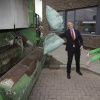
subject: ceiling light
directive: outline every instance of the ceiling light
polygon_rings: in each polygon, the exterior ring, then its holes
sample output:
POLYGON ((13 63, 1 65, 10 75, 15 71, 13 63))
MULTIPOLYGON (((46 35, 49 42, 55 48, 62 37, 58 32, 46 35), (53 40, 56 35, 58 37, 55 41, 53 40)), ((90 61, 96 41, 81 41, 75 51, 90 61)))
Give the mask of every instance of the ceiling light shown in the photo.
POLYGON ((94 11, 91 9, 84 9, 88 11, 94 11))

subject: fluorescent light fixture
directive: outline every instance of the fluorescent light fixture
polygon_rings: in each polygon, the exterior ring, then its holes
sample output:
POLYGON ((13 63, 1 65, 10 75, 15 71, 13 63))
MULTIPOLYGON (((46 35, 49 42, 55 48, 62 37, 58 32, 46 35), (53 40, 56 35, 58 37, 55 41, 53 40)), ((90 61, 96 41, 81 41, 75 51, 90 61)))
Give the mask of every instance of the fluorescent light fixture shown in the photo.
POLYGON ((91 9, 84 9, 88 11, 94 11, 91 9))
POLYGON ((76 15, 80 16, 84 16, 81 14, 76 14, 76 15))
POLYGON ((86 24, 96 24, 96 21, 84 21, 81 23, 86 24))

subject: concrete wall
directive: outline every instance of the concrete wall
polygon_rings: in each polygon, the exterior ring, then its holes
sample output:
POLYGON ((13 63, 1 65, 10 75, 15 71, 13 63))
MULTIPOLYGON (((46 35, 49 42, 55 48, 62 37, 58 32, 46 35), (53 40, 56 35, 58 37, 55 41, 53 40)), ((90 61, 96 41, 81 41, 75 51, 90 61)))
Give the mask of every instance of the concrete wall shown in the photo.
MULTIPOLYGON (((75 9, 78 8, 89 7, 93 6, 100 5, 100 0, 43 0, 43 29, 44 27, 43 32, 44 34, 48 34, 49 33, 49 29, 48 24, 46 18, 45 11, 46 13, 46 5, 48 5, 52 7, 53 8, 58 11, 61 10, 75 9)), ((88 35, 90 36, 86 35, 83 35, 83 38, 85 42, 84 41, 84 45, 94 47, 94 48, 100 46, 100 43, 99 45, 100 42, 99 43, 95 41, 99 41, 100 41, 100 38, 100 37, 96 36, 94 36, 88 35), (96 43, 95 45, 93 44, 96 43), (91 41, 90 39, 91 37, 91 41)))

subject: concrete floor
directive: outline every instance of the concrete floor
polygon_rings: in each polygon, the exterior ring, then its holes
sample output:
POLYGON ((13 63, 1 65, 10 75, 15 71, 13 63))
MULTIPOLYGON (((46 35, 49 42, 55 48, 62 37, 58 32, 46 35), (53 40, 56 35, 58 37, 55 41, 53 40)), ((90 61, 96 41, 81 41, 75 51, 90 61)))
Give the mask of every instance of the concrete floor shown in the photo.
POLYGON ((72 70, 71 76, 71 80, 67 79, 66 75, 66 71, 65 69, 51 70, 50 70, 46 68, 44 68, 41 73, 41 75, 40 75, 38 80, 35 85, 35 87, 34 87, 30 97, 29 100, 100 100, 100 76, 99 76, 95 74, 90 72, 91 71, 86 71, 82 70, 83 76, 78 75, 75 71, 76 70, 72 70))
MULTIPOLYGON (((65 46, 61 46, 61 47, 49 54, 51 55, 59 61, 62 62, 62 65, 59 66, 62 68, 55 70, 57 69, 52 70, 54 69, 49 70, 51 69, 44 68, 41 73, 38 80, 35 85, 30 96, 29 100, 100 100, 100 76, 91 72, 92 71, 94 72, 100 74, 100 61, 96 62, 91 64, 91 67, 86 67, 85 65, 88 60, 86 57, 86 55, 88 52, 88 50, 82 50, 81 57, 81 67, 84 68, 91 70, 91 71, 85 70, 81 70, 83 74, 83 76, 78 75, 75 71, 76 70, 72 70, 71 76, 71 80, 67 79, 66 71, 67 70, 63 68, 65 68, 67 63, 67 52, 65 50, 65 46)), ((75 67, 75 60, 73 60, 72 67, 75 67)))
MULTIPOLYGON (((90 67, 86 67, 86 62, 89 60, 86 56, 86 55, 89 51, 90 50, 85 50, 85 49, 81 51, 81 55, 80 64, 82 68, 85 68, 90 70, 96 73, 100 74, 100 61, 95 62, 90 65, 90 67)), ((61 68, 64 67, 66 67, 67 63, 67 52, 65 50, 65 45, 64 45, 60 47, 54 51, 50 53, 48 53, 54 57, 54 58, 63 63, 61 66, 61 68)), ((72 68, 73 67, 75 67, 75 61, 73 56, 72 68)), ((91 57, 94 55, 89 56, 91 57)))

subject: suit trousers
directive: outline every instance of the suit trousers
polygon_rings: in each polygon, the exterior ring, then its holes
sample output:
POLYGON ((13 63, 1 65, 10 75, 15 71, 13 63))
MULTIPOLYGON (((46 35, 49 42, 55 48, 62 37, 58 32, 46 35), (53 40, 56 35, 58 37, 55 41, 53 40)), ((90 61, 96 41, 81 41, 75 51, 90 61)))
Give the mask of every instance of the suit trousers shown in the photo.
POLYGON ((76 71, 79 72, 80 70, 80 49, 75 49, 77 48, 73 47, 73 50, 69 50, 67 51, 68 55, 67 68, 67 73, 70 74, 71 72, 71 66, 73 58, 73 55, 75 55, 76 67, 76 71))

